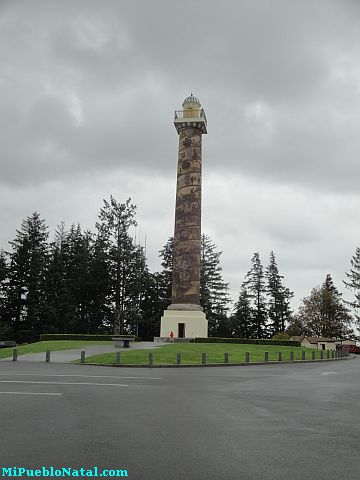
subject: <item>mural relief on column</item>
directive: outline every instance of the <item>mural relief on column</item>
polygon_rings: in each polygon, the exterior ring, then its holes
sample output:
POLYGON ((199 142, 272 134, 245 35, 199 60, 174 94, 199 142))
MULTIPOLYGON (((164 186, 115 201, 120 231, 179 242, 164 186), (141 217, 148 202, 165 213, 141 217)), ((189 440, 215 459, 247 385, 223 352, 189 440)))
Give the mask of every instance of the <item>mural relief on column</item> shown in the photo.
POLYGON ((188 304, 199 305, 200 301, 200 254, 201 232, 201 138, 202 132, 197 128, 184 128, 179 133, 179 147, 175 225, 172 293, 172 304, 188 304))

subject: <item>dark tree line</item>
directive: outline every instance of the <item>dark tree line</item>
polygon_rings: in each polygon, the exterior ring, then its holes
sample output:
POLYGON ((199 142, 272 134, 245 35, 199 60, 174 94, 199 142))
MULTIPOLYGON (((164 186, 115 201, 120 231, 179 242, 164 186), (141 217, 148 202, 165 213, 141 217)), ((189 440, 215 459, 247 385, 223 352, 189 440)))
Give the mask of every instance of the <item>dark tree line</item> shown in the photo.
POLYGON ((152 282, 146 264, 143 248, 135 244, 129 233, 129 227, 136 224, 135 215, 136 207, 128 200, 122 204, 111 197, 109 202, 105 200, 96 225, 96 232, 82 231, 80 225, 72 225, 68 231, 61 223, 56 231, 54 240, 49 243, 49 233, 44 221, 35 213, 23 221, 14 241, 10 242, 11 251, 0 253, 0 333, 23 341, 35 339, 42 333, 103 333, 107 332, 124 333, 138 333, 145 308, 148 306, 146 291, 152 282))
MULTIPOLYGON (((136 226, 136 206, 132 204, 130 199, 121 204, 112 196, 109 201, 105 200, 99 214, 95 232, 83 231, 79 225, 73 225, 67 230, 63 222, 57 227, 53 241, 49 241, 49 232, 44 220, 35 212, 23 221, 8 251, 0 251, 0 336, 25 341, 35 340, 42 333, 131 333, 147 339, 159 335, 160 318, 171 301, 171 285, 173 244, 171 238, 161 251, 162 271, 151 273, 147 266, 144 249, 135 243, 130 233, 131 226, 136 226)), ((215 333, 221 332, 222 322, 226 322, 229 299, 227 295, 228 286, 221 280, 220 253, 208 237, 202 236, 201 286, 203 307, 210 320, 211 330, 215 333)))
MULTIPOLYGON (((66 229, 63 223, 59 225, 51 242, 45 221, 35 212, 23 221, 8 251, 0 250, 0 337, 26 341, 36 340, 41 333, 130 333, 149 340, 159 334, 161 316, 171 302, 173 242, 172 236, 160 252, 162 271, 153 273, 148 270, 144 249, 133 240, 129 230, 136 225, 136 207, 129 199, 121 204, 112 196, 109 201, 104 200, 94 232, 82 230, 79 224, 66 229)), ((345 302, 328 275, 322 285, 313 289, 309 297, 304 298, 297 314, 293 315, 290 304, 293 294, 284 284, 277 265, 275 254, 271 251, 268 266, 264 269, 258 252, 253 255, 250 269, 245 277, 233 312, 229 315, 229 286, 223 279, 220 259, 221 253, 208 235, 201 235, 200 301, 209 323, 209 335, 223 337, 266 338, 286 333, 294 335, 346 336, 352 334, 350 307, 354 308, 359 322, 360 296, 360 247, 355 251, 345 285, 355 293, 353 302, 345 302)))

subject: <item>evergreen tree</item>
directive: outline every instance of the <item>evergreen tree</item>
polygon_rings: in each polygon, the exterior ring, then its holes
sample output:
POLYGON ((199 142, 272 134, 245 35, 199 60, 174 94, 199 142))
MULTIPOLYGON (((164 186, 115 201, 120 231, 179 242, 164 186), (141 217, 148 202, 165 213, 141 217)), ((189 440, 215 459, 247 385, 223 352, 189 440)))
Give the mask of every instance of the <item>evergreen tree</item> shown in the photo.
POLYGON ((305 328, 310 334, 318 336, 341 338, 352 334, 351 323, 352 318, 342 298, 342 294, 339 293, 333 282, 329 273, 321 287, 314 287, 309 297, 304 298, 299 308, 299 320, 304 324, 305 328))
POLYGON ((51 246, 51 254, 47 282, 47 304, 48 312, 47 317, 48 321, 43 330, 47 332, 72 333, 96 333, 102 329, 106 299, 106 294, 101 296, 100 292, 106 291, 108 275, 101 270, 101 260, 104 256, 99 249, 99 243, 93 239, 93 234, 89 231, 82 232, 80 225, 72 225, 69 231, 65 231, 63 223, 56 229, 55 240, 51 246))
POLYGON ((347 281, 343 282, 347 288, 353 291, 355 299, 351 302, 347 302, 355 311, 355 317, 357 321, 358 325, 360 325, 360 316, 358 312, 360 311, 360 248, 357 247, 354 255, 351 260, 351 266, 349 274, 346 271, 347 281))
POLYGON ((143 317, 139 326, 139 336, 145 339, 150 339, 159 334, 160 324, 161 317, 164 311, 171 303, 172 289, 173 250, 174 246, 173 237, 170 237, 162 250, 160 250, 159 255, 162 259, 161 264, 163 268, 162 272, 157 272, 148 275, 147 281, 144 292, 143 311, 143 317))
POLYGON ((161 264, 163 268, 162 273, 161 271, 162 278, 158 279, 164 287, 164 292, 162 308, 164 310, 169 306, 171 302, 172 292, 172 282, 173 262, 174 242, 174 238, 170 237, 166 244, 163 248, 159 253, 162 260, 161 264))
POLYGON ((268 300, 268 315, 270 322, 269 328, 271 336, 285 331, 285 324, 289 319, 292 312, 290 308, 290 300, 293 296, 293 292, 283 286, 282 281, 284 277, 279 274, 275 256, 273 251, 271 251, 269 265, 266 271, 267 290, 268 300))
POLYGON ((224 281, 222 277, 222 268, 220 262, 221 251, 216 251, 216 246, 208 235, 203 234, 201 238, 201 251, 200 274, 200 303, 208 320, 209 336, 229 337, 231 334, 231 329, 229 320, 227 314, 228 312, 230 299, 228 294, 229 286, 224 281))
POLYGON ((256 325, 256 337, 259 338, 267 337, 267 319, 266 298, 265 300, 266 292, 263 268, 260 258, 259 253, 255 252, 252 258, 252 266, 250 270, 246 275, 243 285, 246 288, 252 304, 253 319, 252 320, 256 325))
POLYGON ((71 301, 71 318, 69 327, 72 332, 83 333, 91 333, 90 318, 90 305, 91 301, 90 296, 90 267, 92 259, 92 234, 88 231, 82 232, 80 224, 72 226, 66 237, 67 254, 66 257, 66 274, 71 301))
POLYGON ((14 241, 10 242, 13 251, 8 254, 10 258, 8 292, 6 302, 6 315, 17 340, 27 340, 36 338, 41 332, 46 309, 45 304, 45 284, 48 261, 48 234, 45 222, 41 219, 39 214, 35 212, 32 216, 28 217, 23 221, 14 241))
POLYGON ((170 303, 169 298, 169 282, 163 272, 157 272, 148 275, 144 291, 144 296, 142 304, 142 317, 139 324, 139 336, 143 339, 151 339, 159 334, 160 324, 161 317, 164 311, 170 303))
POLYGON ((8 268, 5 251, 0 250, 0 338, 6 336, 9 331, 9 326, 6 321, 5 308, 5 303, 7 295, 7 290, 8 268))
POLYGON ((51 245, 50 250, 50 257, 46 283, 46 307, 47 311, 46 318, 46 323, 44 326, 44 333, 72 333, 70 326, 72 322, 73 315, 72 300, 70 286, 70 282, 68 276, 69 249, 66 240, 66 236, 60 241, 55 240, 51 245))
POLYGON ((254 313, 251 304, 251 299, 245 285, 242 286, 237 303, 235 305, 235 310, 231 318, 232 336, 238 338, 256 338, 257 334, 257 325, 254 319, 254 313))
POLYGON ((104 199, 104 205, 99 214, 99 220, 96 226, 106 253, 106 261, 109 274, 109 303, 113 318, 112 324, 115 334, 134 333, 139 317, 144 286, 144 275, 147 271, 145 257, 143 249, 135 246, 129 232, 129 228, 136 225, 135 214, 136 206, 131 203, 131 198, 121 205, 112 195, 109 202, 104 199))
POLYGON ((95 239, 92 245, 92 253, 89 268, 89 280, 88 284, 90 301, 89 312, 91 320, 90 325, 91 333, 106 333, 112 331, 113 325, 113 319, 111 307, 111 290, 110 286, 111 280, 110 275, 109 264, 107 255, 106 242, 99 234, 95 239))

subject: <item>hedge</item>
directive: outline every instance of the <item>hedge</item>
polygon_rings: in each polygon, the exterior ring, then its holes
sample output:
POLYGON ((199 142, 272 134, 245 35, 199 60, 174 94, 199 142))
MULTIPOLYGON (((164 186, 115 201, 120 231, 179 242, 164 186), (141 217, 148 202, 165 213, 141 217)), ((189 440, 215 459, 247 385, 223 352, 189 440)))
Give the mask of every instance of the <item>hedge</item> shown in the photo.
POLYGON ((83 340, 92 341, 90 340, 97 341, 111 341, 114 336, 115 335, 107 335, 85 334, 43 334, 41 335, 40 336, 40 341, 61 340, 83 340))
POLYGON ((298 341, 284 340, 262 339, 257 339, 235 338, 222 338, 218 337, 200 338, 195 338, 195 343, 222 343, 245 344, 269 345, 282 346, 287 346, 300 347, 301 343, 298 341))

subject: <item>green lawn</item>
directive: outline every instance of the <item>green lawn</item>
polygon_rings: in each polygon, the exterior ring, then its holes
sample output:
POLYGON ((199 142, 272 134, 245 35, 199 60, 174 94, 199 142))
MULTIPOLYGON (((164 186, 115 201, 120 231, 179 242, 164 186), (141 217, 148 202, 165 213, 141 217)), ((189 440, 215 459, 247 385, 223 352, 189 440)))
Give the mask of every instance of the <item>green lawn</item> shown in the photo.
MULTIPOLYGON (((112 344, 112 342, 106 341, 92 341, 70 340, 55 340, 53 341, 44 341, 30 344, 22 345, 18 346, 18 355, 22 355, 26 354, 46 352, 48 350, 54 351, 74 349, 79 348, 84 346, 101 345, 107 345, 112 344)), ((12 356, 13 352, 13 348, 4 348, 0 350, 0 358, 7 358, 12 356)))
MULTIPOLYGON (((201 364, 202 353, 207 353, 207 363, 224 363, 224 353, 227 352, 229 356, 229 363, 244 363, 246 351, 250 353, 250 361, 251 363, 264 361, 264 353, 269 352, 269 361, 278 361, 278 352, 282 352, 282 358, 284 362, 290 360, 290 352, 293 351, 295 360, 301 360, 302 356, 302 351, 306 351, 305 355, 306 360, 311 360, 313 351, 316 351, 316 358, 320 358, 320 351, 307 348, 279 346, 255 345, 233 344, 185 344, 168 344, 155 349, 139 350, 119 350, 121 357, 121 364, 128 365, 133 365, 135 364, 144 365, 148 364, 149 353, 153 353, 153 365, 171 365, 176 364, 176 355, 181 352, 181 364, 201 364)), ((90 363, 115 364, 115 353, 109 353, 88 357, 85 362, 90 363)), ((326 356, 324 351, 324 359, 326 356)))

